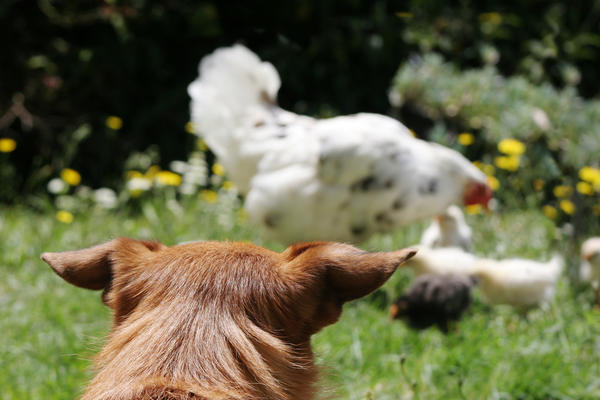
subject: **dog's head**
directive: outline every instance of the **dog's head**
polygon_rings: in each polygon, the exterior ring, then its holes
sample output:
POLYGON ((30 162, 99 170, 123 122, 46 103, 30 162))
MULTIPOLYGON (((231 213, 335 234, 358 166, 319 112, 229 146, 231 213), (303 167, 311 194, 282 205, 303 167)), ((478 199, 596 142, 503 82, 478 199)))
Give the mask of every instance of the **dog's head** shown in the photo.
POLYGON ((279 253, 246 243, 224 242, 199 242, 170 247, 154 242, 120 238, 100 245, 81 250, 42 254, 42 259, 47 262, 58 275, 73 285, 92 290, 105 290, 102 297, 105 304, 114 310, 116 326, 121 324, 139 308, 148 309, 169 301, 175 305, 190 304, 202 304, 198 312, 235 314, 241 311, 262 327, 291 339, 302 340, 337 320, 344 302, 364 296, 381 286, 403 262, 415 254, 415 250, 407 249, 390 252, 369 253, 346 244, 323 242, 316 242, 296 244, 279 253))
POLYGON ((42 254, 42 259, 48 263, 58 275, 73 285, 92 290, 104 290, 103 302, 114 310, 116 326, 123 323, 138 310, 147 310, 169 302, 178 307, 196 306, 199 313, 206 312, 208 318, 219 318, 220 313, 229 315, 244 314, 261 327, 295 342, 305 340, 323 327, 337 321, 344 302, 364 296, 381 286, 400 264, 415 254, 415 250, 407 249, 390 252, 369 253, 346 244, 323 242, 316 242, 296 244, 279 253, 246 243, 226 242, 199 242, 169 247, 157 242, 120 238, 100 245, 81 250, 42 254))
POLYGON ((216 242, 199 242, 170 247, 160 243, 119 238, 97 246, 81 250, 41 254, 57 274, 70 283, 86 289, 103 290, 103 302, 114 310, 114 326, 108 342, 95 360, 98 371, 82 399, 180 398, 283 399, 313 399, 315 375, 309 336, 338 319, 344 302, 366 295, 384 283, 400 264, 417 252, 411 249, 369 254, 346 244, 319 242, 296 244, 279 253, 246 243, 216 242))

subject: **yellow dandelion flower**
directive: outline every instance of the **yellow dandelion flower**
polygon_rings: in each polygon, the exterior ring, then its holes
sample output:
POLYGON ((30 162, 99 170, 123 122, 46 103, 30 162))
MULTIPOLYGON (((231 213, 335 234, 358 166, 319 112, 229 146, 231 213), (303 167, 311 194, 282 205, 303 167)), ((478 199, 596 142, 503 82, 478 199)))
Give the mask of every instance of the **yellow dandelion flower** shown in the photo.
POLYGON ((196 143, 197 149, 203 152, 206 152, 208 149, 208 147, 204 140, 200 138, 201 139, 198 139, 196 143))
POLYGON ((224 176, 226 171, 223 165, 219 163, 214 163, 212 166, 212 172, 216 175, 220 176, 224 176))
POLYGON ((495 191, 500 187, 500 183, 498 179, 496 177, 489 175, 486 177, 487 183, 492 190, 495 191))
POLYGON ((562 198, 570 196, 573 192, 573 191, 572 187, 564 185, 559 185, 554 187, 553 192, 554 196, 558 198, 562 198))
POLYGON ((493 165, 489 164, 483 164, 482 166, 482 170, 486 175, 490 176, 494 175, 495 171, 495 167, 493 165))
POLYGON ((154 178, 156 182, 162 185, 169 186, 179 186, 182 182, 182 178, 180 175, 170 171, 161 171, 156 174, 154 178))
POLYGON ((194 123, 190 121, 185 124, 185 130, 187 133, 194 134, 195 132, 194 123))
POLYGON ((493 165, 484 163, 480 161, 473 161, 472 163, 479 169, 487 175, 494 175, 495 173, 495 168, 493 165))
POLYGON ((67 224, 73 223, 72 222, 74 218, 74 217, 72 213, 68 211, 62 210, 61 210, 56 213, 56 219, 61 222, 67 224))
POLYGON ((7 153, 9 153, 15 150, 17 145, 16 141, 10 138, 0 138, 0 152, 7 153))
POLYGON ((131 198, 137 198, 141 196, 143 192, 142 190, 134 189, 133 189, 129 191, 129 194, 131 198))
POLYGON ((581 181, 577 183, 576 188, 577 191, 582 194, 590 196, 594 194, 594 187, 590 184, 586 182, 581 181))
POLYGON ((474 141, 474 135, 470 133, 462 133, 458 135, 457 140, 460 144, 464 146, 468 146, 472 144, 474 141))
POLYGON ((465 210, 467 214, 472 215, 480 214, 482 210, 482 206, 479 204, 472 204, 474 205, 469 205, 465 206, 465 210))
POLYGON ((144 178, 144 174, 136 170, 130 170, 126 172, 126 179, 129 180, 136 178, 144 178))
POLYGON ((595 168, 587 166, 580 169, 579 174, 580 179, 582 180, 593 184, 600 183, 600 169, 595 168))
POLYGON ((148 169, 144 175, 145 178, 151 180, 153 180, 158 173, 161 172, 160 166, 154 165, 148 169))
POLYGON ((113 130, 118 130, 122 128, 123 122, 121 118, 116 116, 111 116, 107 117, 105 122, 107 127, 113 130))
POLYGON ((516 156, 520 155, 524 153, 526 148, 524 144, 520 141, 516 139, 510 138, 501 140, 498 144, 498 150, 503 153, 509 155, 516 156))
POLYGON ((500 13, 496 12, 486 12, 488 13, 483 13, 479 14, 479 17, 480 21, 490 23, 490 24, 497 25, 501 24, 502 20, 502 16, 500 13))
POLYGON ((81 175, 75 170, 70 168, 66 168, 61 171, 60 175, 63 180, 67 183, 72 186, 76 186, 80 184, 81 180, 81 175))
POLYGON ((545 185, 545 181, 542 179, 537 179, 533 181, 533 186, 536 191, 542 191, 545 185))
POLYGON ((218 199, 218 195, 215 191, 209 190, 202 190, 199 195, 202 200, 209 203, 216 203, 218 199))
POLYGON ((542 211, 548 218, 552 219, 556 219, 556 218, 558 215, 557 209, 554 207, 550 205, 545 205, 542 207, 542 211))
POLYGON ((513 156, 500 156, 495 158, 494 163, 498 168, 510 171, 515 171, 519 168, 520 162, 520 157, 512 155, 513 156))
POLYGON ((231 181, 227 180, 223 182, 222 187, 226 190, 231 190, 236 188, 236 184, 231 181))
POLYGON ((414 137, 417 137, 416 133, 411 129, 409 129, 409 133, 414 137))
POLYGON ((572 215, 575 211, 576 207, 575 207, 574 203, 569 200, 565 199, 564 199, 560 201, 559 206, 560 207, 562 211, 569 215, 572 215))
POLYGON ((398 19, 399 18, 409 19, 413 17, 413 13, 409 12, 396 12, 395 15, 398 19))

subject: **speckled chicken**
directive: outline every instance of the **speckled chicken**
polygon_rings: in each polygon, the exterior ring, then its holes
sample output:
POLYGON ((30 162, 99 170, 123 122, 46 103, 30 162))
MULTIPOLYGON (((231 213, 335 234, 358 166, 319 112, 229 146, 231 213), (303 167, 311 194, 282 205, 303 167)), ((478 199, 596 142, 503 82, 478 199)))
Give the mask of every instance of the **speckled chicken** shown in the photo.
POLYGON ((458 321, 471 304, 471 289, 475 283, 474 279, 467 276, 426 274, 419 277, 414 281, 406 293, 397 299, 390 308, 390 316, 394 319, 405 319, 409 326, 415 329, 425 329, 435 325, 444 333, 448 333, 450 322, 458 321))
POLYGON ((597 306, 600 306, 600 237, 592 237, 583 242, 581 248, 581 255, 580 278, 582 281, 590 283, 594 291, 595 302, 597 306))
POLYGON ((492 196, 485 175, 458 152, 439 145, 414 138, 406 127, 396 120, 383 115, 363 113, 326 119, 318 119, 289 112, 277 107, 276 101, 281 79, 272 64, 262 61, 242 44, 218 49, 201 61, 198 78, 188 86, 188 92, 191 98, 191 115, 196 133, 202 137, 228 171, 228 175, 245 197, 244 206, 250 221, 263 227, 267 235, 285 243, 306 240, 329 240, 360 242, 376 232, 387 232, 414 221, 442 213, 451 204, 486 204, 492 196))
POLYGON ((464 215, 459 207, 452 205, 443 213, 435 217, 431 224, 423 233, 421 239, 421 245, 432 248, 443 247, 459 247, 466 251, 470 251, 472 247, 472 230, 466 222, 464 215))

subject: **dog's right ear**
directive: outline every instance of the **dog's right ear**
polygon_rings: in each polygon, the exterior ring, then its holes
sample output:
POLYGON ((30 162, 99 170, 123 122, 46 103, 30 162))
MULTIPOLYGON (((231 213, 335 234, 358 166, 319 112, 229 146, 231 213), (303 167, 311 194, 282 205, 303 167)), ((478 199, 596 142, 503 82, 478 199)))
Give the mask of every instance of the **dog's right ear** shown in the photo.
POLYGON ((68 251, 54 253, 46 252, 41 255, 41 259, 48 263, 57 274, 66 281, 76 286, 87 289, 94 290, 100 290, 105 288, 109 285, 112 278, 114 262, 115 262, 115 252, 124 253, 125 256, 135 256, 141 251, 145 252, 149 251, 156 251, 166 247, 161 242, 142 241, 125 238, 118 238, 103 244, 80 250, 68 251))

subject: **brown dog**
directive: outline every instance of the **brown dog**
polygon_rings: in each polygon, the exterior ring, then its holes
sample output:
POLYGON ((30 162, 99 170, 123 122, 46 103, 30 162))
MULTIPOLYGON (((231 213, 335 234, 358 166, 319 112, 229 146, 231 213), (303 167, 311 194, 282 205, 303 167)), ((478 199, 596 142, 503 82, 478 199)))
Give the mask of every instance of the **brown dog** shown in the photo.
POLYGON ((368 294, 383 284, 400 264, 415 254, 416 250, 406 249, 392 252, 368 253, 346 244, 319 242, 296 244, 279 253, 246 243, 226 242, 200 242, 170 247, 160 243, 121 238, 83 250, 41 254, 42 258, 67 282, 86 289, 103 290, 102 301, 114 311, 113 327, 107 343, 96 359, 97 374, 81 399, 147 400, 188 399, 310 399, 314 398, 317 375, 310 344, 310 336, 339 318, 343 303, 368 294))

